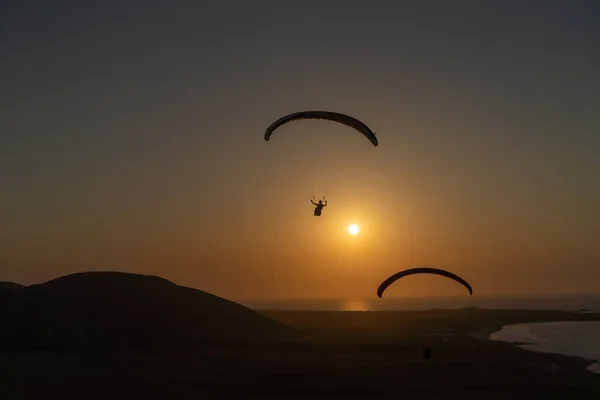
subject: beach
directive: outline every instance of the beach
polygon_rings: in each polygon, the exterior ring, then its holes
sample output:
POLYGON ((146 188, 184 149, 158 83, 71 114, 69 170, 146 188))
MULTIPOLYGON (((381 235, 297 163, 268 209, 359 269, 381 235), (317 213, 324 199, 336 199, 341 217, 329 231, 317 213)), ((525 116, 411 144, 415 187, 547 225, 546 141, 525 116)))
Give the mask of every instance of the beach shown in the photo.
POLYGON ((514 343, 518 343, 522 349, 580 357, 594 361, 588 368, 591 372, 600 373, 600 327, 600 321, 576 321, 562 322, 553 322, 522 324, 506 326, 490 335, 490 339, 514 343))

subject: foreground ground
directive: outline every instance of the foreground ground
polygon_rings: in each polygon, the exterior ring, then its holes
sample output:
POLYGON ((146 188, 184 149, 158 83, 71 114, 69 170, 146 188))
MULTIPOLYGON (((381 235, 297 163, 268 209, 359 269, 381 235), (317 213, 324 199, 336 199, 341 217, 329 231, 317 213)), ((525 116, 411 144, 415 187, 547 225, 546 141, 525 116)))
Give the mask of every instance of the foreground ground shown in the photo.
POLYGON ((329 398, 371 398, 380 397, 411 398, 510 399, 551 397, 577 399, 600 399, 600 376, 584 371, 589 361, 522 350, 511 344, 489 341, 483 338, 506 323, 564 320, 599 320, 599 315, 556 312, 466 309, 454 311, 399 312, 314 312, 264 311, 264 315, 300 329, 302 339, 296 342, 251 344, 215 344, 171 349, 51 349, 3 350, 0 354, 0 399, 78 398, 95 399, 107 398, 174 399, 227 397, 232 398, 262 397, 295 398, 322 396, 329 398), (432 347, 432 358, 426 361, 422 356, 423 347, 432 347))

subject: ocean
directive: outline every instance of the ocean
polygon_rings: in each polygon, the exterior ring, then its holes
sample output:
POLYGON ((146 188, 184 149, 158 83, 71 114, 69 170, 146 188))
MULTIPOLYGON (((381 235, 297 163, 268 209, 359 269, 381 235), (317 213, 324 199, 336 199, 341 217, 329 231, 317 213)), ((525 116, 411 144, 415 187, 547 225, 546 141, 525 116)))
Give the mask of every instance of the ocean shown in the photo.
POLYGON ((501 330, 490 335, 490 340, 523 343, 520 347, 530 350, 551 353, 557 353, 570 356, 574 356, 597 361, 588 367, 592 372, 600 373, 600 337, 600 322, 581 322, 560 322, 538 323, 521 324, 506 326, 501 330))
POLYGON ((491 309, 548 309, 574 311, 583 310, 600 311, 600 295, 582 295, 580 296, 484 296, 436 297, 422 298, 375 298, 321 299, 283 299, 270 300, 264 299, 238 300, 239 303, 256 310, 303 310, 326 311, 401 311, 435 309, 455 309, 469 307, 475 307, 491 309))

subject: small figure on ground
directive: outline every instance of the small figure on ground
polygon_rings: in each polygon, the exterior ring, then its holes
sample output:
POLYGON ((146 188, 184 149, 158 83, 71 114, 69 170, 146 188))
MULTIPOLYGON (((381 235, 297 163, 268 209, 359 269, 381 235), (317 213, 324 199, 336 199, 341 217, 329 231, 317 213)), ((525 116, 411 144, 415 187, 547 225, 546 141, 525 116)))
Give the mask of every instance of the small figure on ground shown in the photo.
POLYGON ((423 357, 427 360, 429 360, 431 357, 431 353, 432 349, 430 347, 426 347, 423 351, 423 357))

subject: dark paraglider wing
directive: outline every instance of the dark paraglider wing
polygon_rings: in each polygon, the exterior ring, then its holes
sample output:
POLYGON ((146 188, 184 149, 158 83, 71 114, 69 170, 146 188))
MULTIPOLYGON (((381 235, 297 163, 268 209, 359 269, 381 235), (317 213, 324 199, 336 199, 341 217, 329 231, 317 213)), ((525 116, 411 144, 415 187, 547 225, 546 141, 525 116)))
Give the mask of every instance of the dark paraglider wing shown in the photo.
POLYGON ((374 146, 378 146, 378 139, 370 128, 365 124, 357 119, 344 114, 334 112, 322 111, 302 111, 285 116, 277 120, 270 125, 265 132, 264 139, 268 141, 273 132, 278 128, 283 125, 290 122, 308 119, 312 119, 327 120, 340 123, 348 126, 363 134, 374 146))
POLYGON ((389 286, 397 280, 401 278, 409 275, 426 273, 444 276, 462 284, 464 286, 469 290, 470 296, 473 293, 472 288, 469 283, 462 278, 450 272, 444 270, 433 268, 412 268, 397 273, 391 276, 381 283, 377 291, 377 295, 381 298, 383 293, 387 288, 389 286))

